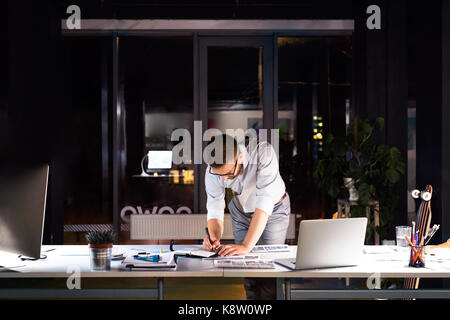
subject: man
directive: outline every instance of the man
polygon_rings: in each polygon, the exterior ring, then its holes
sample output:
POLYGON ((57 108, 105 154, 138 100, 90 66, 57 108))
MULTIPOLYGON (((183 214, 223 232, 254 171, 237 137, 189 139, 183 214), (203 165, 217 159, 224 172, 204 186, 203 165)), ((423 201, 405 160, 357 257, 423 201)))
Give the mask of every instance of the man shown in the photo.
MULTIPOLYGON (((211 241, 205 236, 203 243, 204 249, 216 251, 222 256, 244 255, 250 252, 255 245, 280 244, 284 243, 289 222, 290 206, 289 197, 285 189, 285 185, 280 175, 277 157, 273 148, 268 142, 250 143, 246 146, 239 145, 233 137, 226 135, 215 136, 215 140, 222 139, 222 156, 208 164, 205 176, 205 185, 207 196, 207 223, 211 241), (228 206, 232 220, 232 226, 235 244, 221 245, 220 240, 223 233, 223 223, 225 204, 225 188, 230 188, 234 195, 228 206)), ((244 280, 244 285, 248 299, 276 299, 276 279, 259 278, 249 278, 244 280)))

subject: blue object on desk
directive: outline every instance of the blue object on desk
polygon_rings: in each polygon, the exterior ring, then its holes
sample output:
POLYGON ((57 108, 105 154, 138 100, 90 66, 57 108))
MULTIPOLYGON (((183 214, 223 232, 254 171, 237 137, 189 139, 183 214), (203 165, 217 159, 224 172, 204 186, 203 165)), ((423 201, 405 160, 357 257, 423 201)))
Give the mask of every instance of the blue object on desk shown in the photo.
POLYGON ((159 255, 145 256, 136 256, 135 254, 134 258, 137 260, 149 262, 159 262, 160 258, 160 256, 159 255))

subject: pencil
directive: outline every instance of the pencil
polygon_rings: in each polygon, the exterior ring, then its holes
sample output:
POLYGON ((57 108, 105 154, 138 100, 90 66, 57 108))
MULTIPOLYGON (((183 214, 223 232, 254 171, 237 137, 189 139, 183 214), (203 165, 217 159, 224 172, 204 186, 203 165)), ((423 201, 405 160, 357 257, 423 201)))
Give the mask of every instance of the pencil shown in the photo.
POLYGON ((412 249, 417 257, 419 258, 422 263, 424 263, 424 262, 421 256, 420 256, 415 248, 408 237, 405 234, 405 238, 408 242, 412 248, 412 249))

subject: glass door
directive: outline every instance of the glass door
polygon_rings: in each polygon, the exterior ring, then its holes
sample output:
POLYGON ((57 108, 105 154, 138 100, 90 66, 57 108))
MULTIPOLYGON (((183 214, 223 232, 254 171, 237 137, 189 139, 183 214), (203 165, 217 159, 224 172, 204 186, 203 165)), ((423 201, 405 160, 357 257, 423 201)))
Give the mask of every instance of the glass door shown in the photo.
MULTIPOLYGON (((229 130, 241 129, 245 132, 249 129, 254 129, 256 134, 260 134, 261 129, 274 129, 274 94, 273 41, 272 37, 200 37, 199 42, 199 92, 199 109, 198 120, 202 120, 202 130, 217 128, 224 134, 229 130)), ((206 164, 202 164, 197 171, 200 175, 196 181, 199 181, 200 209, 206 213, 206 196, 204 188, 204 177, 206 164)), ((204 140, 208 140, 213 133, 204 135, 204 140)), ((266 136, 270 142, 270 130, 266 136)))

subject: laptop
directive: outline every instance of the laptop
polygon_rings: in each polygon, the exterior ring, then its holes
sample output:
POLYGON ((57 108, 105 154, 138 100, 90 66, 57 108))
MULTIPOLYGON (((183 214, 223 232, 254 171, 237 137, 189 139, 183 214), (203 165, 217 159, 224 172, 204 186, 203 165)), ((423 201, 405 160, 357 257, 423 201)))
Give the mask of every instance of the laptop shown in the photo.
POLYGON ((358 265, 362 257, 367 224, 367 218, 348 218, 346 219, 332 219, 310 220, 304 220, 300 222, 296 259, 281 259, 275 260, 275 262, 292 270, 353 266, 358 265))

